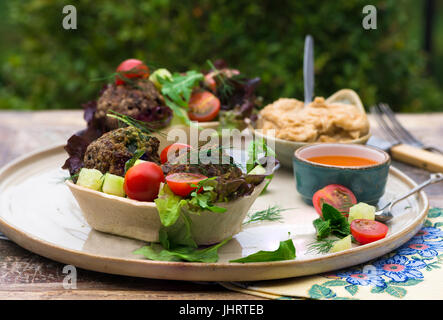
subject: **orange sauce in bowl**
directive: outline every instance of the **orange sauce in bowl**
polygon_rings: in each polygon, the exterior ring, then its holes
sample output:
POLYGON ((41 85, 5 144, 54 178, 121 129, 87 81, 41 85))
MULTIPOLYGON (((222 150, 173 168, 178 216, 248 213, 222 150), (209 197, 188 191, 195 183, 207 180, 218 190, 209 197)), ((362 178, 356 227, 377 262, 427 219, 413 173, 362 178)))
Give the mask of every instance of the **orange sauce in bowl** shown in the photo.
POLYGON ((307 160, 313 162, 321 164, 337 166, 347 166, 351 167, 368 166, 378 164, 378 162, 370 159, 360 157, 350 156, 338 156, 334 155, 330 156, 321 156, 308 158, 307 160))

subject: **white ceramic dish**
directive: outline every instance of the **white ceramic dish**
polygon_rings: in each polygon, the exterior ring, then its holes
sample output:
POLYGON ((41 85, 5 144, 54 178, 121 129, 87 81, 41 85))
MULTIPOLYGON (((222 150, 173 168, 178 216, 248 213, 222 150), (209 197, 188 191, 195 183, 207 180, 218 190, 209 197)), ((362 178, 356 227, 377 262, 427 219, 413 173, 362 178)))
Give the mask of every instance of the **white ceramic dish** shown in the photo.
MULTIPOLYGON (((133 254, 132 251, 142 246, 145 242, 99 232, 92 229, 85 220, 77 203, 62 179, 68 174, 60 168, 66 158, 66 154, 61 145, 22 157, 0 170, 0 231, 19 245, 33 252, 62 263, 75 265, 81 268, 108 273, 150 278, 196 281, 248 281, 287 278, 326 272, 366 262, 393 250, 409 240, 421 227, 428 211, 428 200, 423 192, 410 197, 394 207, 395 219, 389 224, 390 230, 385 239, 367 245, 355 247, 346 251, 325 255, 307 253, 307 245, 315 240, 315 230, 311 222, 318 217, 314 209, 303 202, 297 193, 292 173, 283 169, 278 170, 266 194, 257 198, 252 207, 251 211, 264 209, 271 205, 277 204, 290 209, 282 213, 283 222, 265 222, 248 224, 229 242, 219 250, 219 263, 164 262, 147 260, 133 254), (292 238, 297 252, 296 260, 245 264, 228 262, 261 250, 276 250, 280 241, 292 238)), ((410 189, 416 185, 412 180, 393 167, 388 178, 386 192, 381 201, 386 201, 410 189)))
MULTIPOLYGON (((154 202, 144 202, 110 195, 79 186, 69 180, 65 182, 77 201, 88 224, 95 230, 145 241, 150 242, 158 242, 159 231, 162 226, 156 206, 154 202)), ((198 245, 208 245, 217 243, 238 233, 241 229, 242 223, 253 203, 265 186, 265 180, 260 185, 256 186, 252 194, 227 203, 219 203, 215 205, 228 209, 223 213, 215 213, 208 211, 204 211, 197 215, 191 214, 192 227, 191 231, 194 239, 198 245)))
MULTIPOLYGON (((281 139, 265 135, 255 128, 250 127, 251 131, 258 137, 267 139, 269 145, 275 145, 275 150, 277 157, 283 166, 288 168, 292 168, 292 162, 294 151, 303 146, 310 144, 306 142, 297 142, 286 140, 281 139)), ((326 99, 326 103, 342 103, 351 104, 357 107, 360 112, 365 113, 365 110, 360 98, 356 92, 350 89, 342 89, 326 99)), ((369 133, 362 137, 353 140, 345 143, 358 144, 366 144, 371 134, 369 133)))

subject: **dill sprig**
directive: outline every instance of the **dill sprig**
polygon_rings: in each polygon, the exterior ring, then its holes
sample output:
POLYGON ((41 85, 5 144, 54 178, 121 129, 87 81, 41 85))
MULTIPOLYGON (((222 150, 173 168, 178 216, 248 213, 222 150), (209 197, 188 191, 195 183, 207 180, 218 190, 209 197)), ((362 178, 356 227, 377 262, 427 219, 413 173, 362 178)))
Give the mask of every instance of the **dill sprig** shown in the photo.
POLYGON ((340 239, 321 239, 323 240, 318 240, 314 242, 309 244, 308 247, 307 253, 311 253, 314 252, 322 254, 328 253, 329 251, 332 247, 335 242, 339 240, 340 239))
POLYGON ((254 212, 248 216, 248 220, 243 223, 243 224, 247 224, 258 221, 277 221, 282 222, 283 217, 281 216, 281 212, 291 209, 283 209, 276 205, 273 206, 269 206, 267 209, 254 212))
MULTIPOLYGON (((234 90, 233 86, 232 85, 221 72, 217 72, 219 73, 216 73, 215 77, 218 81, 220 84, 218 90, 222 97, 227 98, 229 98, 232 94, 234 90)), ((210 60, 206 60, 208 64, 212 70, 213 71, 218 71, 218 70, 210 60)))
POLYGON ((151 126, 146 122, 138 120, 135 119, 131 117, 117 112, 112 110, 109 110, 107 114, 108 117, 114 118, 123 123, 129 126, 131 126, 147 134, 157 133, 162 136, 166 137, 167 135, 163 132, 151 126))

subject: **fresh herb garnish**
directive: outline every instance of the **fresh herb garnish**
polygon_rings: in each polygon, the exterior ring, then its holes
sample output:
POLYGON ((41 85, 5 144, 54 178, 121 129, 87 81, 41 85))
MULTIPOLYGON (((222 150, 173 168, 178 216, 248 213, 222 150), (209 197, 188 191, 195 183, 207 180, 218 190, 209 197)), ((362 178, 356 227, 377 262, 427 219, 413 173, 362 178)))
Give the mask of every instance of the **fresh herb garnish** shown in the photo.
POLYGON ((208 210, 212 212, 221 213, 226 212, 227 208, 220 207, 212 204, 212 200, 214 199, 214 186, 208 184, 208 182, 216 179, 216 177, 211 177, 213 178, 208 178, 200 181, 196 184, 191 184, 191 187, 194 187, 195 189, 191 194, 192 199, 191 199, 190 203, 197 206, 203 210, 208 210), (197 192, 202 188, 203 192, 197 192))
POLYGON ((336 241, 339 241, 336 239, 328 239, 326 238, 332 235, 341 238, 348 236, 350 233, 350 226, 348 221, 344 215, 338 210, 334 207, 326 203, 323 203, 322 208, 322 217, 318 218, 313 221, 313 224, 316 230, 317 241, 314 242, 308 245, 308 252, 328 253, 331 248, 336 241))
POLYGON ((230 97, 234 91, 234 89, 232 85, 227 78, 222 72, 217 72, 218 70, 210 60, 206 60, 211 69, 217 73, 215 73, 215 77, 217 80, 218 84, 217 89, 217 93, 219 93, 221 97, 225 98, 226 99, 230 97))
POLYGON ((242 224, 247 224, 258 221, 280 221, 284 218, 281 216, 281 212, 285 211, 290 209, 283 209, 276 205, 272 206, 269 206, 267 209, 263 210, 257 211, 248 216, 248 219, 242 224))
POLYGON ((350 226, 348 221, 344 215, 340 213, 337 209, 327 203, 323 203, 322 210, 322 217, 317 219, 313 221, 314 226, 317 231, 317 239, 321 240, 331 235, 335 235, 339 237, 344 237, 350 234, 350 226))
POLYGON ((123 123, 127 125, 135 128, 146 134, 149 134, 156 133, 162 136, 166 136, 167 135, 154 127, 143 121, 137 120, 131 117, 117 112, 113 110, 109 110, 107 114, 108 117, 114 118, 123 123))
POLYGON ((308 248, 307 253, 315 252, 324 254, 329 252, 332 247, 336 241, 340 241, 337 239, 321 239, 323 240, 318 240, 308 245, 308 248))
POLYGON ((187 124, 191 123, 187 115, 188 104, 193 88, 197 86, 204 78, 203 74, 193 70, 192 70, 183 75, 178 73, 174 73, 170 78, 160 78, 158 79, 161 85, 162 85, 161 92, 164 97, 166 103, 174 112, 177 116, 187 124))
POLYGON ((278 249, 274 251, 260 251, 239 259, 234 260, 230 260, 230 262, 246 263, 257 262, 279 261, 295 259, 296 255, 296 251, 292 239, 289 239, 285 241, 281 241, 278 249))
POLYGON ((135 162, 141 158, 145 153, 145 150, 140 149, 135 151, 133 157, 127 161, 126 160, 125 167, 125 174, 133 165, 134 167, 135 162))

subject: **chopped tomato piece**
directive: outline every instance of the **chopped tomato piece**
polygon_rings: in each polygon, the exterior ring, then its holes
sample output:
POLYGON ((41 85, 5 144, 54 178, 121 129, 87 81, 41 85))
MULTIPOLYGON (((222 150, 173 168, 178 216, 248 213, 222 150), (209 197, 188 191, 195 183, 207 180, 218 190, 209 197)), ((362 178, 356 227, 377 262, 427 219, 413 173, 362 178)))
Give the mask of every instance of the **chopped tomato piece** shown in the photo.
POLYGON ((213 94, 208 91, 197 91, 192 94, 189 103, 189 108, 188 115, 191 120, 203 122, 212 120, 217 117, 220 109, 220 100, 213 94))
POLYGON ((161 151, 160 158, 162 164, 168 162, 168 160, 173 160, 173 158, 178 156, 180 154, 180 150, 185 149, 191 149, 191 146, 186 144, 178 143, 174 143, 166 147, 161 151))
POLYGON ((197 184, 201 181, 209 178, 200 174, 190 173, 186 173, 174 173, 166 176, 166 182, 169 187, 174 194, 184 197, 188 196, 191 192, 197 188, 197 184))
POLYGON ((381 239, 386 236, 388 231, 388 227, 384 224, 380 222, 374 220, 364 219, 357 219, 352 221, 350 227, 352 236, 361 244, 365 244, 373 242, 381 239))
POLYGON ((322 209, 323 203, 327 203, 335 208, 340 211, 343 215, 348 216, 350 207, 357 203, 357 199, 351 190, 341 185, 336 184, 332 184, 325 187, 317 191, 314 195, 312 201, 315 208, 318 214, 322 217, 322 209))

